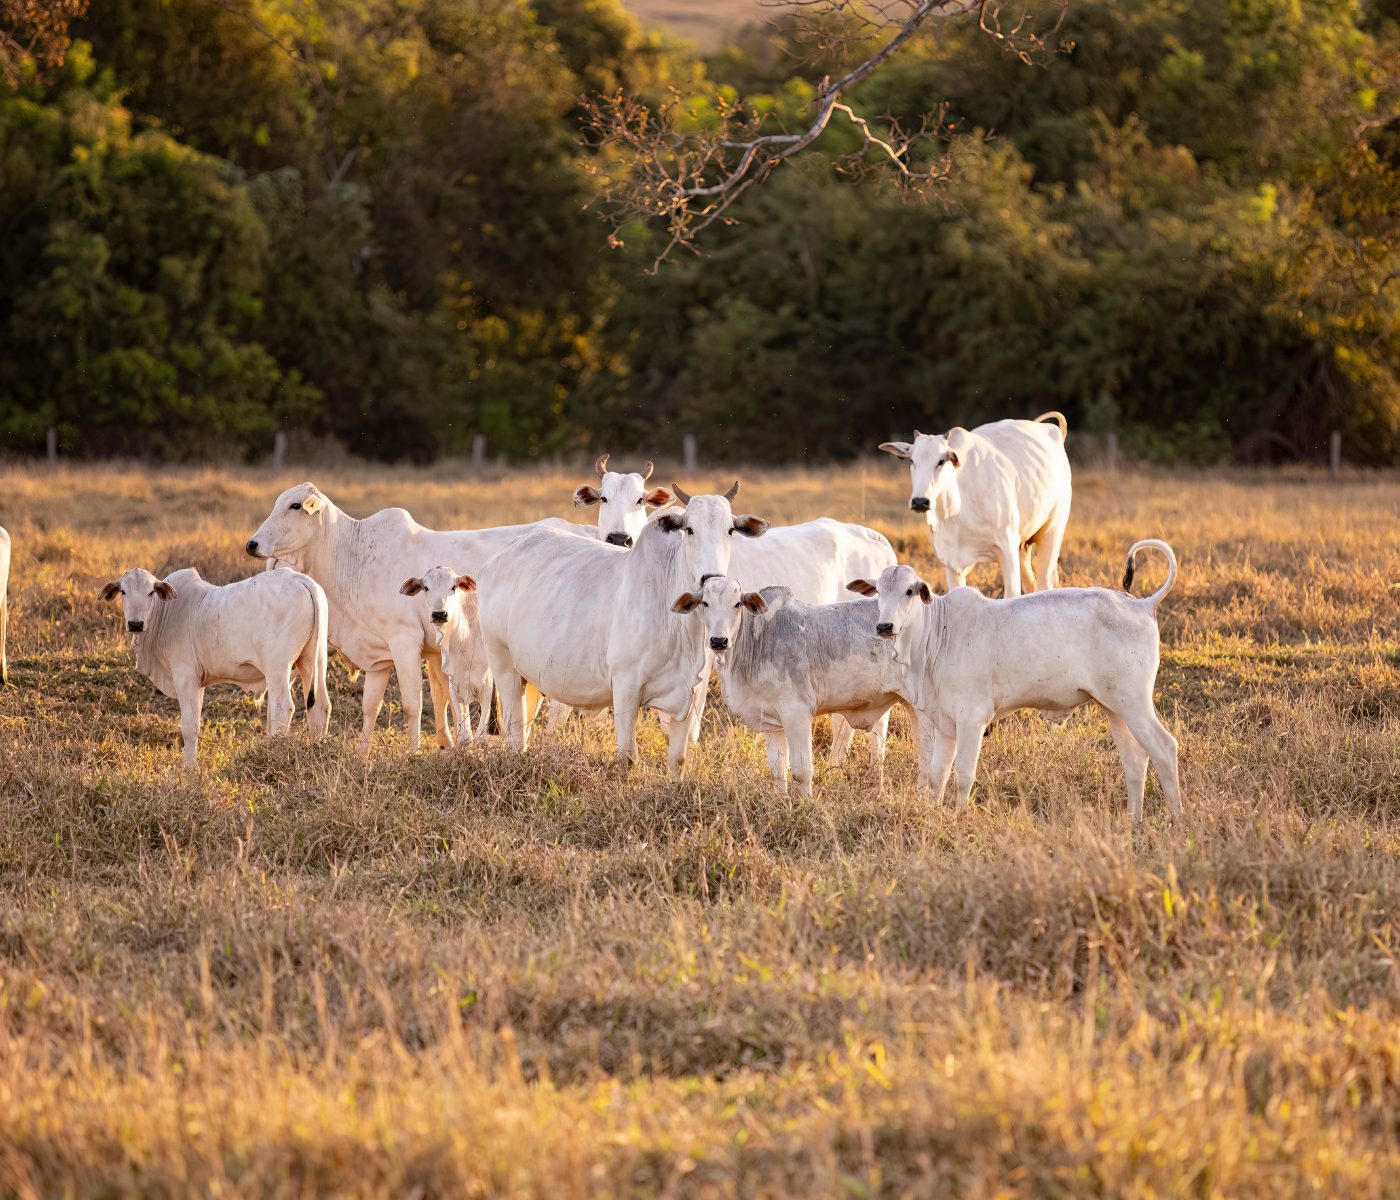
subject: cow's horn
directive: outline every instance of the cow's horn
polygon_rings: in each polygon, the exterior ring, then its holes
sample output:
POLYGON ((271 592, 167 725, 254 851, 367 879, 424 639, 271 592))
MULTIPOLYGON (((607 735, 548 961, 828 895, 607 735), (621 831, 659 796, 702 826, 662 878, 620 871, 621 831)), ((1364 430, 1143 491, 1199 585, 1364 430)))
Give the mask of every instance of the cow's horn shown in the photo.
POLYGON ((654 468, 653 464, 650 460, 646 461, 644 469, 642 473, 642 482, 646 483, 652 475, 654 468))
POLYGON ((731 502, 736 498, 739 491, 739 482, 737 478, 724 495, 725 500, 731 502))
POLYGON ((914 436, 917 440, 918 437, 925 436, 919 430, 915 429, 914 432, 914 436))
POLYGON ((688 504, 692 497, 687 493, 677 484, 673 482, 672 487, 672 491, 676 498, 680 501, 683 506, 688 504))
POLYGON ((606 453, 599 456, 595 462, 595 470, 600 480, 604 476, 606 469, 606 465, 610 456, 606 453))

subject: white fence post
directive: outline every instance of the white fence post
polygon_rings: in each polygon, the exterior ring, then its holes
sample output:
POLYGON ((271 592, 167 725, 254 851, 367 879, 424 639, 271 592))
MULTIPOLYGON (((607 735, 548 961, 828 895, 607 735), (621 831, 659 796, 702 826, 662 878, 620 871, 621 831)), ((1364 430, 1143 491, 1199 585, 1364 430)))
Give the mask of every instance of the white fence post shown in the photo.
POLYGON ((1119 463, 1119 446, 1117 436, 1115 432, 1110 431, 1106 436, 1107 468, 1110 472, 1117 472, 1119 463))
POLYGON ((1330 434, 1329 443, 1329 463, 1331 476, 1335 479, 1340 476, 1341 464, 1341 449, 1342 437, 1341 432, 1335 430, 1330 434))
POLYGON ((683 469, 688 475, 696 472, 698 465, 698 456, 697 441, 694 434, 688 433, 683 436, 682 447, 682 455, 683 469))
POLYGON ((471 456, 471 466, 473 470, 479 472, 485 467, 486 459, 487 437, 483 434, 478 434, 473 437, 471 456))
POLYGON ((284 468, 287 444, 287 434, 279 429, 275 434, 272 456, 272 469, 279 472, 284 468))

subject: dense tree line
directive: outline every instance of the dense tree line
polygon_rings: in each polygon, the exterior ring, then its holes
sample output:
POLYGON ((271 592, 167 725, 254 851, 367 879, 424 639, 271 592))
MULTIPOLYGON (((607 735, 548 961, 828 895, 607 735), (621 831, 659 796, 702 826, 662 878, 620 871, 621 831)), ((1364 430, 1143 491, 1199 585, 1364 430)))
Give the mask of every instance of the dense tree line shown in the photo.
POLYGON ((704 61, 640 27, 612 0, 106 0, 75 22, 62 64, 16 61, 0 85, 0 454, 35 454, 55 424, 70 454, 262 455, 277 428, 334 436, 359 455, 420 459, 464 451, 478 431, 516 458, 600 446, 668 449, 693 430, 711 451, 764 459, 852 454, 895 432, 1060 407, 1079 428, 1114 428, 1140 454, 1198 459, 1313 456, 1333 427, 1373 461, 1400 453, 1400 5, 1349 0, 1073 0, 1058 53, 1030 67, 965 21, 912 44, 858 89, 860 108, 912 124, 945 99, 944 126, 926 152, 948 157, 947 182, 924 202, 909 202, 876 171, 855 180, 833 169, 853 135, 839 128, 749 194, 701 248, 648 276, 654 232, 628 228, 615 249, 590 206, 598 173, 624 169, 580 134, 587 95, 681 96, 692 121, 739 96, 773 120, 800 112, 843 44, 798 30, 745 30, 704 61))

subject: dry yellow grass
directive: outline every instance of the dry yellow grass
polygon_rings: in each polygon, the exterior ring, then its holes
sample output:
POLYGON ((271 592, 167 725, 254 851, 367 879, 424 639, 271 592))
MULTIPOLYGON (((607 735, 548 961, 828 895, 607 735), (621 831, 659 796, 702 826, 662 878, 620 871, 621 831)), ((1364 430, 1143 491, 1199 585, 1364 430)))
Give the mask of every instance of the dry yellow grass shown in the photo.
MULTIPOLYGON (((1032 718, 999 725, 987 743, 975 809, 961 819, 916 795, 911 747, 900 723, 882 793, 859 765, 823 776, 814 801, 772 795, 759 742, 712 707, 686 782, 666 781, 660 730, 643 727, 644 764, 627 776, 610 766, 610 729, 578 723, 521 759, 495 748, 408 757, 397 728, 365 762, 352 753, 358 698, 338 667, 332 738, 263 743, 259 711, 237 692, 212 693, 199 777, 180 771, 175 707, 136 674, 115 613, 95 597, 120 568, 196 565, 218 581, 247 572, 239 547, 291 475, 110 469, 5 476, 0 519, 15 534, 11 688, 0 697, 0 1192, 35 1195, 877 1195, 1385 1196, 1400 1193, 1400 644, 1400 480, 1258 475, 1080 477, 1066 551, 1067 582, 1113 584, 1132 539, 1165 536, 1182 556, 1182 581, 1164 604, 1159 708, 1180 741, 1187 821, 1173 829, 1152 786, 1143 827, 1128 828, 1118 759, 1101 720, 1085 713, 1058 730, 1032 718)), ((349 467, 316 479, 352 513, 401 502, 430 525, 477 525, 565 512, 573 475, 519 474, 477 484, 455 474, 349 467)), ((927 568, 927 535, 904 509, 904 473, 877 463, 833 474, 746 473, 743 508, 780 521, 828 512, 874 523, 927 568)))

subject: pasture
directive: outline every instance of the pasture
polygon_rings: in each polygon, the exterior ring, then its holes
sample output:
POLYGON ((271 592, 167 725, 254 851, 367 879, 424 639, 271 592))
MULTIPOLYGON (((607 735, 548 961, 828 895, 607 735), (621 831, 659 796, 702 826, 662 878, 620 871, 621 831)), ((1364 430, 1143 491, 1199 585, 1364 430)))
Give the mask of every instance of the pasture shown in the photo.
MULTIPOLYGON (((1116 586, 1131 541, 1162 536, 1180 555, 1182 578, 1163 604, 1158 709, 1180 741, 1185 821, 1170 825, 1153 779, 1141 828, 1129 828, 1118 759, 1103 720, 1087 709, 1059 728, 1028 715, 999 724, 987 740, 973 810, 961 816, 918 795, 906 719, 898 712, 882 790, 858 750, 840 771, 819 770, 814 800, 773 794, 759 737, 731 725, 716 698, 681 783, 666 780, 662 731, 645 719, 639 767, 615 768, 609 723, 575 721, 519 758, 492 744, 407 755, 396 705, 367 759, 357 756, 358 690, 334 664, 331 737, 263 742, 261 709, 231 688, 210 692, 198 775, 181 771, 176 707, 136 673, 117 608, 98 603, 99 588, 126 567, 197 567, 218 583, 258 568, 240 549, 281 489, 309 475, 351 514, 400 503, 433 527, 479 526, 560 514, 589 471, 514 473, 478 482, 452 466, 423 471, 350 466, 307 473, 106 468, 6 473, 0 521, 14 535, 10 688, 0 694, 0 1191, 17 1195, 792 1195, 1395 1195, 1400 1173, 1400 478, 1358 474, 1336 484, 1315 473, 1079 474, 1063 560, 1065 584, 1116 586)), ((925 526, 907 511, 908 471, 889 461, 829 472, 744 472, 740 507, 779 523, 827 514, 875 525, 936 584, 925 526)), ((1161 581, 1161 561, 1144 556, 1138 594, 1161 581)))

